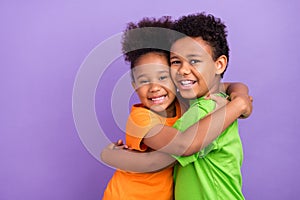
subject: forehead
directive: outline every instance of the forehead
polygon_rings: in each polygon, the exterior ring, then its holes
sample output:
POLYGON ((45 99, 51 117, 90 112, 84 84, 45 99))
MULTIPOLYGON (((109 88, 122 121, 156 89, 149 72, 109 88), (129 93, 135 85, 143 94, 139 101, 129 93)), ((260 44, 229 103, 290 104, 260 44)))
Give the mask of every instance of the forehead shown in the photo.
POLYGON ((165 72, 167 72, 168 74, 169 70, 168 59, 166 55, 158 53, 147 53, 139 58, 135 64, 134 68, 132 70, 136 78, 141 75, 148 76, 155 75, 165 72))
POLYGON ((139 65, 133 68, 133 78, 136 80, 142 79, 147 78, 145 79, 150 79, 154 78, 155 79, 160 76, 163 75, 169 74, 170 67, 166 65, 163 65, 155 63, 150 64, 149 62, 149 64, 141 65, 139 65))
POLYGON ((171 54, 175 54, 184 57, 186 57, 190 55, 212 56, 212 50, 210 45, 200 37, 184 37, 175 41, 171 47, 171 54))
POLYGON ((138 58, 135 64, 135 67, 141 65, 149 64, 153 64, 158 63, 156 64, 168 65, 168 59, 169 59, 166 54, 155 52, 150 52, 143 55, 138 58))
POLYGON ((169 72, 169 68, 170 69, 168 65, 166 65, 158 63, 147 63, 149 64, 138 65, 133 68, 133 73, 136 74, 154 74, 165 72, 169 72))

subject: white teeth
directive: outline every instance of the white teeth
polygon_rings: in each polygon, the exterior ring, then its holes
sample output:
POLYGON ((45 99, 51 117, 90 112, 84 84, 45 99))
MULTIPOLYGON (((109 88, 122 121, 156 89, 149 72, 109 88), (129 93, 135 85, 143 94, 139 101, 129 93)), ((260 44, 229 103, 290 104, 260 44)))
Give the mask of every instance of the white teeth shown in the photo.
POLYGON ((160 97, 150 99, 153 101, 159 101, 164 99, 166 97, 164 96, 160 97))
POLYGON ((183 80, 185 81, 180 81, 181 85, 185 86, 188 85, 192 84, 194 82, 190 80, 183 80))

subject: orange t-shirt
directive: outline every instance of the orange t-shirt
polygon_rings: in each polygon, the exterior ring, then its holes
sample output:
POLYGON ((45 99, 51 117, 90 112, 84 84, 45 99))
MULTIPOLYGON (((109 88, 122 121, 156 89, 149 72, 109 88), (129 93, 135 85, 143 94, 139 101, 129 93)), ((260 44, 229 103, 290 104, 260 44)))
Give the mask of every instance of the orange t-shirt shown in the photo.
MULTIPOLYGON (((109 182, 106 189, 102 200, 128 200, 126 199, 135 200, 151 200, 155 199, 166 200, 173 200, 173 168, 170 167, 154 173, 133 173, 117 170, 116 171, 109 182)), ((168 126, 172 126, 180 116, 180 110, 178 102, 176 103, 176 116, 172 118, 164 118, 145 108, 140 104, 135 105, 133 106, 127 122, 126 131, 126 144, 133 149, 141 151, 145 151, 149 148, 141 142, 151 128, 158 124, 164 124, 168 126)))

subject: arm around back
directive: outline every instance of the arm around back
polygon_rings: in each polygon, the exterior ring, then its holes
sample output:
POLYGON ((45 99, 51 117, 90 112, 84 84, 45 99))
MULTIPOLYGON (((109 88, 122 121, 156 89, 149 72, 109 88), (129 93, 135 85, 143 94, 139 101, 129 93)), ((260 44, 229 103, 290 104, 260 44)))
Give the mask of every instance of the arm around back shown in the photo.
POLYGON ((156 150, 175 155, 182 156, 187 156, 195 153, 204 148, 220 135, 224 130, 240 116, 246 112, 252 106, 250 101, 247 97, 243 96, 238 96, 227 104, 214 112, 208 115, 187 129, 183 132, 180 132, 175 128, 162 125, 157 125, 149 131, 143 141, 146 145, 156 150))
POLYGON ((156 151, 148 152, 142 152, 125 149, 119 149, 116 145, 112 143, 102 150, 101 155, 101 160, 108 165, 112 167, 120 169, 124 171, 134 172, 138 173, 151 172, 159 171, 165 168, 174 165, 175 159, 169 155, 161 152, 156 151))

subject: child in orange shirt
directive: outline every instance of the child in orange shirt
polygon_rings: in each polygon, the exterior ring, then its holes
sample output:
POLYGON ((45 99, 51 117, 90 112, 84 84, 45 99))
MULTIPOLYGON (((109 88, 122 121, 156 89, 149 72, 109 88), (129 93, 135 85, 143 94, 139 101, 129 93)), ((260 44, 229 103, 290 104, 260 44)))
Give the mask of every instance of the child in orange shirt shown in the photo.
MULTIPOLYGON (((125 59, 131 63, 133 85, 139 97, 141 103, 133 106, 128 120, 133 125, 127 126, 126 135, 126 144, 137 151, 150 151, 152 150, 142 143, 143 138, 152 127, 158 124, 163 124, 172 126, 181 115, 179 104, 176 100, 176 92, 175 87, 171 79, 169 71, 169 52, 158 49, 137 49, 132 52, 130 48, 135 48, 135 44, 141 45, 149 38, 162 38, 167 41, 166 35, 141 28, 152 26, 169 28, 171 24, 170 18, 163 18, 157 21, 149 19, 145 19, 139 22, 138 27, 133 24, 129 25, 124 35, 123 48, 125 52, 125 59), (135 32, 130 30, 136 30, 135 32)), ((173 186, 172 167, 168 167, 156 173, 133 173, 117 170, 116 171, 108 184, 103 196, 103 200, 131 199, 152 199, 156 196, 163 200, 169 200, 173 198, 173 186)))

